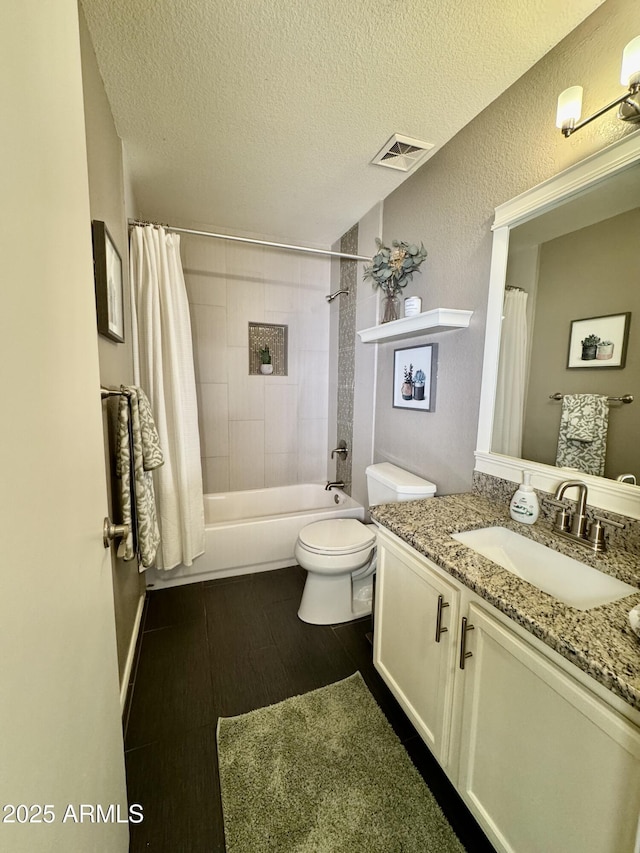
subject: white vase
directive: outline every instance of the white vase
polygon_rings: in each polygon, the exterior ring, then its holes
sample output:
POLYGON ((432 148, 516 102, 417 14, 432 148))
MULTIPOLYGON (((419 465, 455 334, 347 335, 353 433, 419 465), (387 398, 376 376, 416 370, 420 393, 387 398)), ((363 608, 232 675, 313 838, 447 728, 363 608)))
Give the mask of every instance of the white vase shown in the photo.
POLYGON ((260 371, 262 374, 267 375, 272 374, 273 370, 273 366, 271 363, 265 364, 267 363, 261 363, 260 367, 260 371))

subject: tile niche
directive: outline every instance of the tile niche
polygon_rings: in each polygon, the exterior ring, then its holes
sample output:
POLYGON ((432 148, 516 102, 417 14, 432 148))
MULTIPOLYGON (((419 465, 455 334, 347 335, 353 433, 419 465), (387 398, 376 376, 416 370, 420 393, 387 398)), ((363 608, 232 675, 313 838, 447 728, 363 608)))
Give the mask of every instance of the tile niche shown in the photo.
POLYGON ((288 327, 284 325, 248 322, 249 375, 261 374, 260 365, 261 365, 260 350, 268 346, 272 361, 273 371, 271 375, 276 376, 288 376, 288 327))

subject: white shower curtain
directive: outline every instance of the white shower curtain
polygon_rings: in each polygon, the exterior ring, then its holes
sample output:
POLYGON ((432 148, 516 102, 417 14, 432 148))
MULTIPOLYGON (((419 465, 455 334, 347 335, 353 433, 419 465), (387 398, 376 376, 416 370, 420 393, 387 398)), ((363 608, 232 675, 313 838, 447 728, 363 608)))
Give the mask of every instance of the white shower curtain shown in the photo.
POLYGON ((180 564, 191 565, 194 558, 204 552, 204 509, 193 354, 188 302, 179 251, 180 237, 151 226, 134 226, 131 233, 130 265, 132 292, 132 320, 135 381, 144 389, 150 401, 165 459, 164 465, 154 473, 155 479, 161 542, 158 554, 158 568, 170 569, 180 564))
POLYGON ((528 335, 526 314, 527 292, 515 289, 506 289, 505 294, 501 338, 498 376, 492 445, 492 449, 496 452, 520 458, 522 454, 522 442, 527 364, 528 335))

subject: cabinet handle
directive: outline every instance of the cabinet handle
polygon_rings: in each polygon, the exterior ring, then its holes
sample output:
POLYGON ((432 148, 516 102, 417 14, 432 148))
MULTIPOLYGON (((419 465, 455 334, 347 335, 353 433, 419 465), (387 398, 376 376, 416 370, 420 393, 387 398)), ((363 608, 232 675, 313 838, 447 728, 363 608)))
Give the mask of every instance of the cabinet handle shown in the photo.
POLYGON ((439 595, 438 599, 436 625, 435 638, 435 642, 439 643, 442 634, 448 631, 448 627, 442 627, 442 612, 443 608, 449 607, 449 603, 443 601, 443 595, 439 595))
POLYGON ((466 636, 467 632, 474 629, 473 625, 468 623, 466 617, 462 617, 462 621, 461 634, 459 667, 461 670, 465 670, 465 660, 473 655, 472 653, 466 651, 466 636))

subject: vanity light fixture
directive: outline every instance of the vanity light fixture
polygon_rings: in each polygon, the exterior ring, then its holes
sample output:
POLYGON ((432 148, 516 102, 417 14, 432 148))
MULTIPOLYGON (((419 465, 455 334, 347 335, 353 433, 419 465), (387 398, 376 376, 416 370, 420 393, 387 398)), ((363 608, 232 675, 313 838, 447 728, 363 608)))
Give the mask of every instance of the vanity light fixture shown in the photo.
POLYGON ((583 90, 581 86, 572 86, 561 93, 558 99, 556 126, 562 130, 563 135, 567 137, 587 124, 615 107, 619 107, 617 117, 622 120, 632 122, 640 122, 640 35, 626 45, 623 52, 621 74, 621 83, 629 89, 624 95, 605 106, 580 122, 583 90))

